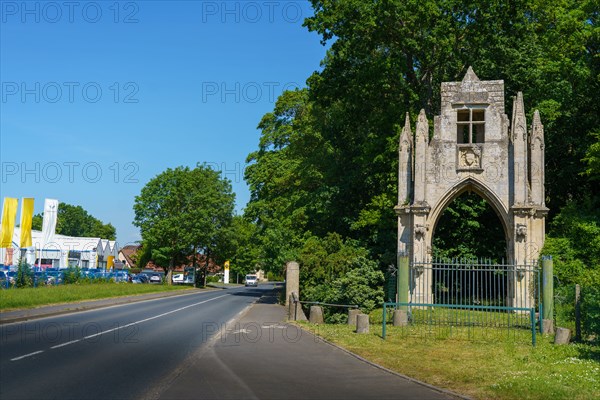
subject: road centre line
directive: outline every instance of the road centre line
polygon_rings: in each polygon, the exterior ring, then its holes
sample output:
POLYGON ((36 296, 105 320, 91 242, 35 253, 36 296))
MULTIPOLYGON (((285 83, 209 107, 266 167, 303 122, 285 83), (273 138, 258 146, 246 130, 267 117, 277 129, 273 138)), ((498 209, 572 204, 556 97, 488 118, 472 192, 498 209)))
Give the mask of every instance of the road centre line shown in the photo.
MULTIPOLYGON (((134 325, 139 324, 146 322, 171 314, 202 304, 230 295, 226 294, 220 296, 199 302, 192 304, 173 310, 151 317, 114 328, 104 331, 99 332, 91 335, 86 336, 82 339, 78 339, 67 342, 50 347, 50 349, 55 349, 59 348, 85 340, 118 330, 122 329, 127 328, 134 325)), ((44 352, 44 350, 40 350, 38 351, 21 356, 12 359, 9 361, 17 361, 34 355, 39 354, 44 352)))
POLYGON ((12 359, 9 361, 15 361, 23 359, 34 355, 39 354, 44 352, 43 350, 39 350, 39 351, 34 352, 24 355, 12 359))

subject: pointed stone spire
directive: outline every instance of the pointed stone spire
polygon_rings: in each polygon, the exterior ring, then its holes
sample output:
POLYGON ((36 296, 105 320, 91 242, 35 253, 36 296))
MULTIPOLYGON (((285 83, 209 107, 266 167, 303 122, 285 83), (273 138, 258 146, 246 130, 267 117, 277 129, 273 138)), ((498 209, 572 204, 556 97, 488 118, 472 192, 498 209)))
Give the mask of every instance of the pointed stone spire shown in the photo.
POLYGON ((513 109, 512 132, 511 138, 514 142, 516 139, 526 141, 527 139, 526 120, 524 108, 523 96, 523 92, 518 92, 516 99, 514 100, 513 109))
POLYGON ((402 130, 399 140, 399 149, 406 148, 411 149, 413 146, 413 137, 411 129, 409 114, 407 111, 405 119, 405 124, 402 130))
POLYGON ((513 204, 523 205, 528 201, 529 195, 529 183, 528 170, 529 166, 528 159, 527 136, 526 120, 524 106, 522 91, 518 93, 513 105, 513 119, 511 128, 511 136, 513 144, 513 164, 514 176, 513 174, 514 193, 513 204))
POLYGON ((531 128, 530 143, 534 144, 536 140, 539 140, 540 145, 544 146, 544 128, 541 122, 539 111, 535 110, 531 128))
POLYGON ((529 140, 530 142, 529 146, 530 158, 530 182, 531 188, 530 195, 530 199, 533 204, 540 206, 545 206, 545 189, 544 185, 545 177, 544 144, 544 129, 537 109, 534 113, 529 140))
POLYGON ((471 66, 469 66, 467 72, 464 77, 462 81, 463 83, 466 82, 476 82, 480 81, 479 79, 473 70, 471 66))
POLYGON ((429 127, 428 120, 425 113, 425 109, 421 109, 419 114, 417 123, 416 128, 416 139, 417 143, 423 140, 428 145, 429 139, 429 127))
POLYGON ((416 129, 415 157, 414 188, 414 203, 419 204, 426 202, 426 180, 427 162, 429 135, 429 124, 424 109, 421 109, 418 118, 416 129))
POLYGON ((405 124, 400 136, 399 143, 399 164, 398 187, 398 205, 401 206, 410 204, 412 188, 413 158, 413 137, 410 124, 409 114, 406 112, 405 124))

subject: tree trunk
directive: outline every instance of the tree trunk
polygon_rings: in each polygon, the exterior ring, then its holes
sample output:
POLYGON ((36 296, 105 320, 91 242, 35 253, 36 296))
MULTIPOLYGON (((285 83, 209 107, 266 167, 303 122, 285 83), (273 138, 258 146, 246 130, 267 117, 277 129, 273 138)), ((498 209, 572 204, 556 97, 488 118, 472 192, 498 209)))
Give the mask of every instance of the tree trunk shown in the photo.
POLYGON ((203 285, 205 288, 206 284, 206 281, 208 273, 209 261, 210 253, 209 249, 206 249, 205 256, 206 257, 205 262, 205 266, 203 276, 203 285))
POLYGON ((194 277, 193 282, 194 280, 193 286, 196 287, 197 287, 197 281, 196 277, 197 269, 197 247, 194 246, 193 259, 193 271, 194 277))
POLYGON ((174 266, 174 259, 173 256, 170 260, 168 270, 166 274, 167 285, 172 285, 172 273, 174 266))

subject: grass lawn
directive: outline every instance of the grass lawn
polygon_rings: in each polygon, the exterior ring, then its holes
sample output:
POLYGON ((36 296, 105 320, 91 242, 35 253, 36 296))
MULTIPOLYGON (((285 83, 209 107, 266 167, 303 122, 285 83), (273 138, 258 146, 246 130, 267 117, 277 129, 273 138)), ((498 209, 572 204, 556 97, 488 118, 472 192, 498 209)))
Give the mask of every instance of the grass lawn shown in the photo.
POLYGON ((0 290, 0 311, 5 311, 16 309, 34 308, 39 306, 99 299, 176 290, 185 290, 187 287, 172 285, 174 286, 148 284, 108 283, 94 283, 92 284, 76 284, 40 287, 36 288, 4 289, 0 290))
POLYGON ((573 344, 565 346, 553 346, 551 337, 538 335, 537 347, 531 347, 530 336, 526 331, 504 340, 458 340, 443 333, 431 335, 418 330, 411 334, 399 327, 389 329, 386 341, 381 338, 381 325, 371 325, 369 334, 359 335, 354 332, 354 328, 346 325, 321 325, 316 327, 307 323, 302 325, 326 339, 382 366, 427 383, 478 399, 600 399, 600 347, 586 344, 573 344))

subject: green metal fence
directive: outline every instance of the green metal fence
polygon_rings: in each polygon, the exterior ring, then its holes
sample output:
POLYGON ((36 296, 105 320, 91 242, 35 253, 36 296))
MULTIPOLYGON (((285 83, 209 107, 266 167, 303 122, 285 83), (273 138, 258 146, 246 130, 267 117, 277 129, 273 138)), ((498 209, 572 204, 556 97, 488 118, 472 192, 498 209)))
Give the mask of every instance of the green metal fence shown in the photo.
POLYGON ((383 304, 382 325, 382 336, 384 340, 389 332, 403 336, 411 336, 476 340, 498 340, 507 339, 522 340, 530 337, 532 345, 536 345, 536 319, 535 308, 496 306, 465 305, 387 302, 383 304), (401 326, 388 327, 392 315, 388 309, 403 309, 408 315, 407 323, 401 326))

